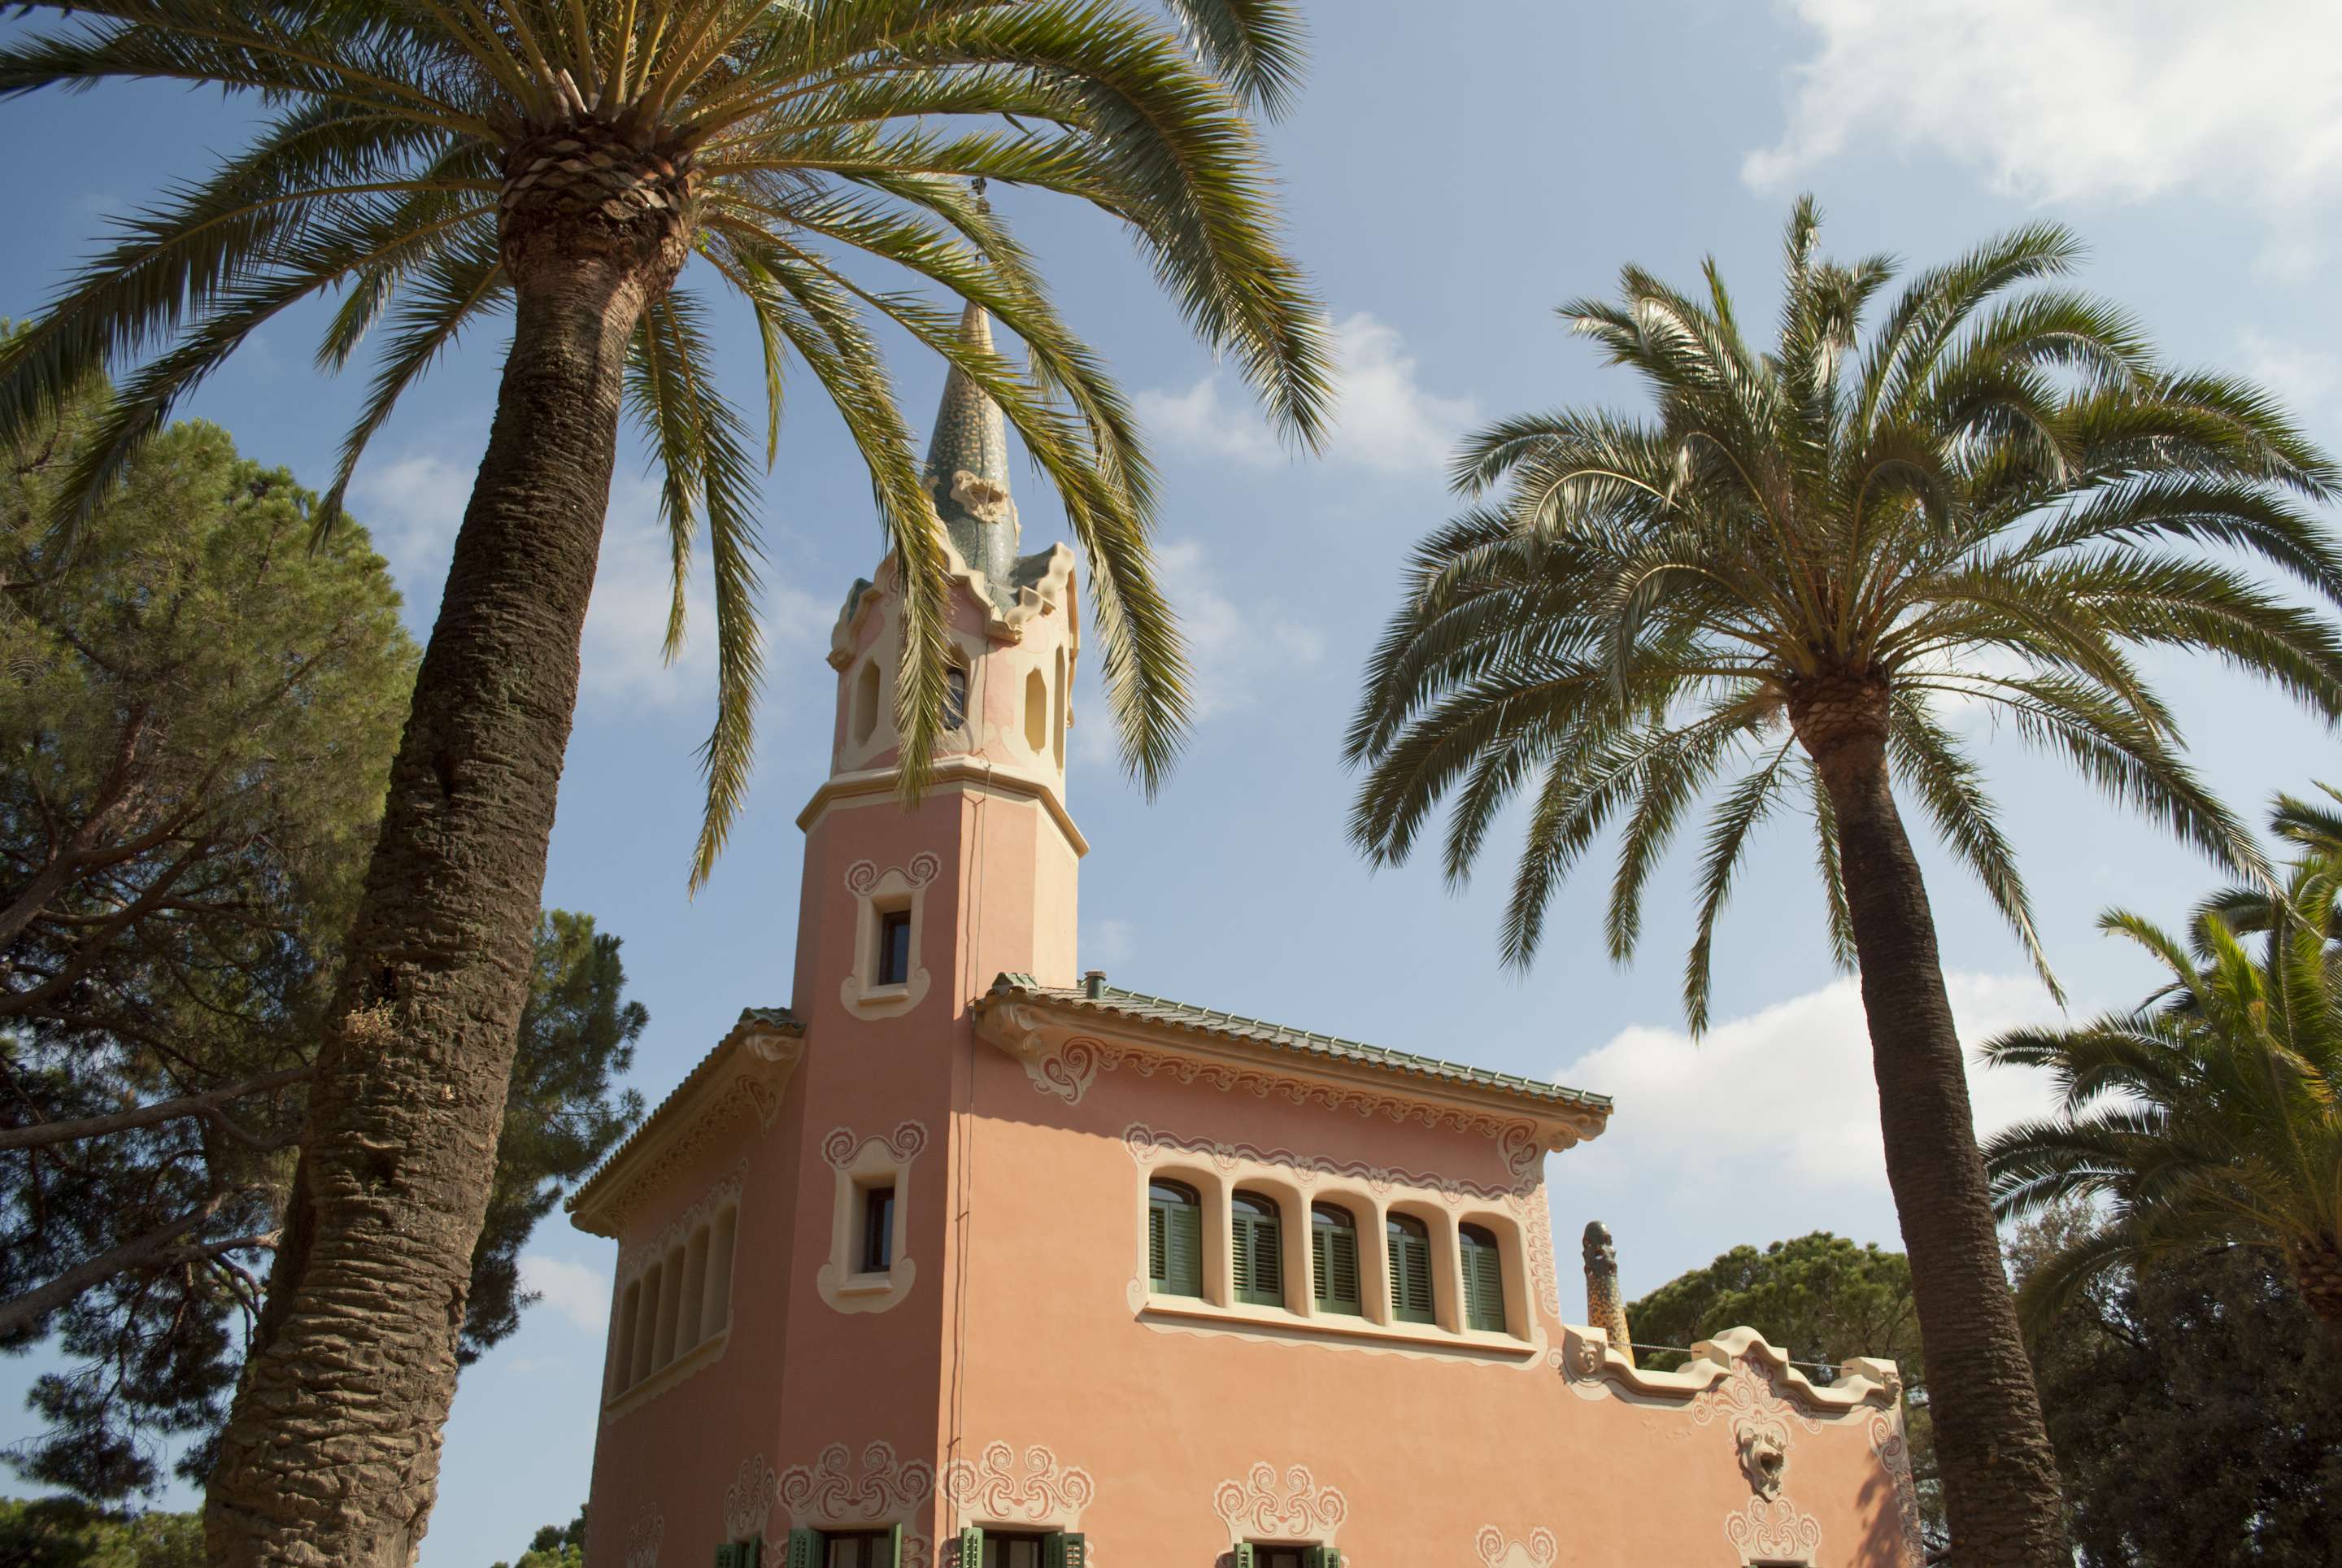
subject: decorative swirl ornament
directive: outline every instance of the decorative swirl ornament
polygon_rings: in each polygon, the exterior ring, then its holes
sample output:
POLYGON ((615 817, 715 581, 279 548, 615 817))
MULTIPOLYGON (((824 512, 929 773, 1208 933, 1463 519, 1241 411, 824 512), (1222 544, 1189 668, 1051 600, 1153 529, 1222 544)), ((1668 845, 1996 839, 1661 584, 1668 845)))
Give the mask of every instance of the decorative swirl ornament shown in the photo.
POLYGON ((943 1495, 964 1514, 977 1516, 986 1522, 1046 1524, 1063 1530, 1076 1529, 1080 1516, 1095 1497, 1095 1479, 1085 1468, 1062 1465, 1052 1450, 1037 1443, 1025 1449, 1021 1465, 1010 1443, 996 1441, 985 1445, 976 1461, 955 1460, 943 1471, 943 1495))
POLYGON ((1554 1532, 1543 1527, 1534 1528, 1525 1541, 1509 1539, 1501 1528, 1492 1524, 1482 1527, 1476 1538, 1476 1550, 1480 1562, 1487 1568, 1550 1568, 1557 1556, 1557 1539, 1554 1532))
POLYGON ((906 1525, 903 1568, 927 1568, 930 1543, 917 1527, 923 1523, 925 1508, 935 1489, 935 1469, 925 1461, 901 1462, 889 1442, 876 1440, 863 1448, 858 1469, 849 1464, 849 1448, 842 1442, 825 1446, 812 1466, 794 1466, 777 1478, 777 1497, 793 1528, 829 1528, 903 1522, 906 1525))
POLYGON ((656 1504, 645 1504, 629 1531, 625 1557, 626 1568, 656 1568, 664 1536, 664 1519, 656 1504))
POLYGON ((743 1461, 732 1483, 727 1487, 723 1499, 724 1540, 761 1539, 766 1534, 769 1517, 777 1497, 778 1479, 761 1452, 743 1461))
POLYGON ((1285 1472, 1281 1485, 1276 1469, 1266 1462, 1252 1464, 1244 1481, 1224 1481, 1214 1490, 1214 1509, 1228 1530, 1231 1545, 1249 1539, 1303 1540, 1331 1545, 1349 1510, 1346 1495, 1336 1487, 1318 1484, 1308 1466, 1295 1463, 1285 1472))

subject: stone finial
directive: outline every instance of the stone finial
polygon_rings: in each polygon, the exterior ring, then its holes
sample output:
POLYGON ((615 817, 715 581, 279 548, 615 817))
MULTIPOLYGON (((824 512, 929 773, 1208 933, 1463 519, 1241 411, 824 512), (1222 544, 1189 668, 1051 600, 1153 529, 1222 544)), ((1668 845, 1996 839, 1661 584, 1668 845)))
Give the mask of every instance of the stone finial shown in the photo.
POLYGON ((1615 1245, 1606 1226, 1597 1221, 1589 1222, 1584 1231, 1583 1250, 1589 1325, 1605 1331, 1611 1349, 1625 1357, 1630 1366, 1635 1364, 1629 1326, 1618 1285, 1615 1245))

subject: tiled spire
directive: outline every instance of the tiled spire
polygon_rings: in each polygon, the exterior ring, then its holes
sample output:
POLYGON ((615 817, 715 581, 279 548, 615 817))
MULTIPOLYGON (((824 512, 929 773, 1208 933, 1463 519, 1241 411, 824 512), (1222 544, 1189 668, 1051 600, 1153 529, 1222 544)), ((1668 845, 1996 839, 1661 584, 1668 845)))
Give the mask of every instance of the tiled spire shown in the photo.
MULTIPOLYGON (((1012 578, 1020 541, 1020 526, 1009 493, 1006 422, 999 407, 956 365, 948 371, 924 474, 938 515, 964 561, 985 574, 995 598, 1012 592, 1012 578)), ((962 316, 961 333, 964 342, 987 352, 994 347, 988 314, 971 301, 962 316)))

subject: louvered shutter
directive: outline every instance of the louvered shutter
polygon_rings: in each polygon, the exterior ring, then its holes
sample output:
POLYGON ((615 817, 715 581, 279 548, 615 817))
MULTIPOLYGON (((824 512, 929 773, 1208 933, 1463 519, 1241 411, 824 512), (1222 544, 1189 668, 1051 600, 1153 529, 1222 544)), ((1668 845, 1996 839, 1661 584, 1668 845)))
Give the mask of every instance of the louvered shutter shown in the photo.
POLYGON ((980 1526, 963 1527, 959 1533, 959 1568, 981 1568, 983 1558, 983 1532, 980 1526))
POLYGON ((903 1568, 905 1527, 904 1523, 897 1522, 889 1527, 885 1561, 886 1568, 903 1568))
POLYGON ((1169 1294, 1196 1297, 1202 1296, 1201 1211, 1195 1204, 1165 1209, 1166 1271, 1164 1291, 1169 1294))
POLYGON ((1434 1322, 1428 1239, 1412 1234, 1399 1234, 1390 1238, 1392 1313, 1398 1321, 1426 1323, 1434 1322))
POLYGON ((1234 1548, 1232 1568, 1256 1568, 1256 1552, 1254 1546, 1249 1543, 1238 1544, 1234 1548))
POLYGON ((786 1568, 823 1568, 820 1562, 822 1543, 819 1533, 812 1528, 801 1527, 792 1529, 788 1537, 786 1568))
POLYGON ((1169 1215, 1164 1204, 1150 1204, 1148 1219, 1148 1269, 1151 1287, 1159 1293, 1169 1290, 1168 1239, 1169 1215))
POLYGON ((736 1546, 731 1543, 725 1543, 716 1546, 715 1553, 715 1568, 738 1568, 736 1546))
POLYGON ((1237 1300, 1255 1304, 1283 1305, 1283 1292, 1279 1222, 1275 1217, 1237 1212, 1235 1216, 1232 1236, 1237 1300))
POLYGON ((1498 1248, 1467 1236, 1463 1242, 1464 1278, 1466 1294, 1466 1322, 1471 1329, 1502 1332, 1506 1329, 1501 1257, 1498 1248))
POLYGON ((1082 1534, 1072 1533, 1056 1533, 1047 1537, 1045 1543, 1044 1568, 1087 1568, 1086 1539, 1082 1534))
POLYGON ((1311 1242, 1313 1282, 1313 1299, 1319 1308, 1330 1308, 1333 1303, 1331 1292, 1331 1275, 1328 1255, 1329 1228, 1313 1222, 1311 1229, 1311 1242))
POLYGON ((1238 1301, 1251 1300, 1252 1284, 1250 1226, 1251 1215, 1239 1213, 1233 1216, 1231 1231, 1232 1243, 1231 1268, 1233 1287, 1238 1301))
POLYGON ((1329 1545, 1310 1548, 1304 1555, 1304 1568, 1341 1568, 1342 1557, 1337 1548, 1329 1545))
POLYGON ((1358 1242, 1356 1229, 1342 1227, 1332 1230, 1327 1236, 1326 1249, 1330 1271, 1329 1309, 1354 1315, 1363 1311, 1358 1266, 1358 1242))

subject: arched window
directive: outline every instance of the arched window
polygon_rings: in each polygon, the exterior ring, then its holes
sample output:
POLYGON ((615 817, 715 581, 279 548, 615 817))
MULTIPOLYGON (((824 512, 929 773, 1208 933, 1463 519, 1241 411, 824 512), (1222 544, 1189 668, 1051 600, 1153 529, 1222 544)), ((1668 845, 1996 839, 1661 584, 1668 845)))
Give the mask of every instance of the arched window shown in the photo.
POLYGON ((1279 1306, 1284 1305, 1280 1222, 1277 1205, 1270 1196, 1241 1190, 1234 1195, 1232 1266, 1234 1292, 1238 1301, 1254 1304, 1279 1306))
POLYGON ((1498 1240, 1491 1231, 1478 1225, 1462 1225, 1459 1234, 1466 1328, 1501 1332, 1506 1330, 1503 1271, 1498 1240))
POLYGON ((1423 1221, 1407 1215, 1392 1215, 1386 1225, 1392 1317, 1397 1322, 1424 1323, 1435 1322, 1428 1230, 1423 1221))
POLYGON ((1149 1187, 1148 1267, 1151 1290, 1159 1294, 1195 1297, 1202 1296, 1202 1246, 1200 1201, 1195 1189, 1176 1181, 1156 1181, 1149 1187))
POLYGON ((1320 1312, 1357 1315, 1363 1312, 1358 1263, 1357 1235, 1354 1218, 1348 1210, 1325 1202, 1311 1207, 1311 1236, 1315 1303, 1320 1312))
POLYGON ((943 728, 948 731, 958 730, 966 725, 968 712, 969 676, 966 668, 956 663, 947 666, 946 672, 946 689, 943 713, 943 728))
POLYGON ((881 677, 876 659, 865 662, 856 684, 852 719, 852 737, 856 745, 868 743, 877 726, 881 689, 881 677))

